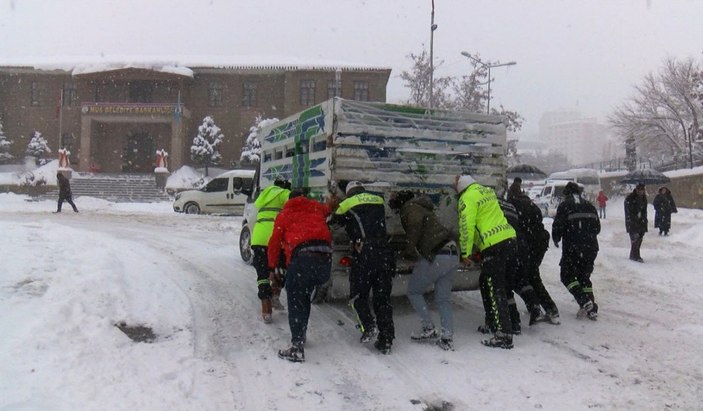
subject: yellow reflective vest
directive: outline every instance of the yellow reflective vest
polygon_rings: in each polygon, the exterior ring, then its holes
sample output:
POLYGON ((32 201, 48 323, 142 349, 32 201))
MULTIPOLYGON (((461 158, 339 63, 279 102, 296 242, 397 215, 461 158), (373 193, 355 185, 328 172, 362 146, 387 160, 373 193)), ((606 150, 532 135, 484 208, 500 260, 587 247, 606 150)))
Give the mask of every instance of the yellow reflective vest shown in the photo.
POLYGON ((459 225, 459 236, 462 259, 472 255, 474 244, 481 251, 500 242, 516 237, 516 232, 508 223, 501 209, 495 193, 491 188, 483 186, 477 183, 473 183, 460 194, 458 203, 459 225))
POLYGON ((267 246, 272 233, 275 219, 278 214, 289 197, 291 191, 274 185, 271 185, 263 190, 257 198, 254 205, 257 209, 257 218, 252 232, 251 243, 252 246, 267 246))

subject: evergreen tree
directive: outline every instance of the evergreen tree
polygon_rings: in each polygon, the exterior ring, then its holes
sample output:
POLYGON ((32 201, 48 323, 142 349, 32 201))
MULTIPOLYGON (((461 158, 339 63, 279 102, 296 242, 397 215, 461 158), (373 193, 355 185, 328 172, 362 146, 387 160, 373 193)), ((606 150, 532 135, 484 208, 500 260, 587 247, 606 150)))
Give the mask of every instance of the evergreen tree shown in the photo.
POLYGON ((9 140, 4 133, 3 128, 3 124, 0 118, 0 164, 4 164, 9 162, 15 157, 8 152, 13 141, 9 140))
POLYGON ((35 157, 36 161, 39 162, 39 159, 46 153, 51 153, 51 150, 48 145, 47 141, 43 137, 41 133, 35 130, 32 134, 32 136, 26 150, 26 155, 28 156, 35 157))
POLYGON ((258 164, 260 161, 261 144, 258 136, 262 128, 279 120, 276 118, 264 119, 260 116, 257 116, 255 123, 250 129, 249 134, 242 149, 242 152, 240 157, 240 161, 251 164, 258 164))
POLYGON ((222 143, 224 136, 221 132, 221 130, 215 123, 214 119, 210 116, 206 116, 203 120, 202 125, 198 127, 198 134, 194 137, 192 145, 190 149, 191 155, 191 160, 200 165, 205 167, 205 175, 208 176, 208 168, 213 165, 217 165, 221 162, 222 157, 218 150, 218 146, 222 143))

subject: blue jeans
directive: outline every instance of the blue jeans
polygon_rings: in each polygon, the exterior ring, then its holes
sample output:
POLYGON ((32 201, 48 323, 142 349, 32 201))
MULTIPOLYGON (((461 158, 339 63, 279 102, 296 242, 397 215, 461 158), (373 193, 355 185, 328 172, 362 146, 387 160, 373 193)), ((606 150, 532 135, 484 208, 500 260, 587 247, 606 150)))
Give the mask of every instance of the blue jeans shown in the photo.
POLYGON ((446 255, 440 254, 431 262, 423 258, 417 260, 408 284, 407 294, 411 304, 420 317, 423 327, 432 327, 433 323, 426 300, 423 295, 430 285, 434 285, 434 295, 440 317, 441 331, 442 338, 453 338, 453 319, 451 305, 451 294, 454 276, 459 264, 457 255, 446 255))
POLYGON ((331 254, 315 253, 304 254, 298 253, 293 255, 287 270, 285 282, 287 294, 289 325, 291 332, 291 340, 293 344, 304 344, 311 307, 311 296, 314 288, 327 282, 330 278, 331 266, 331 254))

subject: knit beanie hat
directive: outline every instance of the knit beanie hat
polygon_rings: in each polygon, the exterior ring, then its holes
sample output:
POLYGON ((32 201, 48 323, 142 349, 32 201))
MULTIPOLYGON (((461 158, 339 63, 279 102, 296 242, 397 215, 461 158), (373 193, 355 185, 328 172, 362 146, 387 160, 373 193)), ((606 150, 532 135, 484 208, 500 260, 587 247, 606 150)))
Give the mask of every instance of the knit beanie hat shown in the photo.
POLYGON ((458 193, 462 193, 467 187, 476 182, 476 181, 471 175, 465 174, 459 176, 456 187, 458 193))

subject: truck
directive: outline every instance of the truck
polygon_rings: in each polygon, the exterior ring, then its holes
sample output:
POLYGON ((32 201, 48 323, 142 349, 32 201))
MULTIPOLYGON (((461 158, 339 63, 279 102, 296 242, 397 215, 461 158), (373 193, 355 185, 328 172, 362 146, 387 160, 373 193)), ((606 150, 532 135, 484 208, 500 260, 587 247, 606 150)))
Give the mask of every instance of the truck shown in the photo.
MULTIPOLYGON (((404 190, 427 194, 432 199, 441 222, 450 229, 458 231, 457 196, 453 186, 456 174, 471 174, 479 183, 504 190, 506 185, 506 122, 503 117, 468 112, 421 108, 377 102, 365 102, 334 98, 262 128, 259 134, 261 146, 260 164, 245 208, 239 242, 241 258, 246 262, 252 262, 250 239, 257 211, 253 204, 259 192, 271 184, 279 176, 290 181, 293 187, 307 187, 312 197, 322 201, 331 194, 344 198, 342 188, 350 181, 361 181, 368 191, 383 196, 386 201, 386 219, 389 244, 396 253, 396 270, 392 295, 406 294, 408 277, 414 264, 401 256, 405 243, 405 234, 398 215, 387 206, 392 193, 404 190)), ((348 298, 349 282, 350 245, 343 227, 332 227, 333 259, 331 280, 317 292, 317 300, 348 298)), ((454 282, 454 291, 478 289, 478 270, 460 268, 454 282)))

